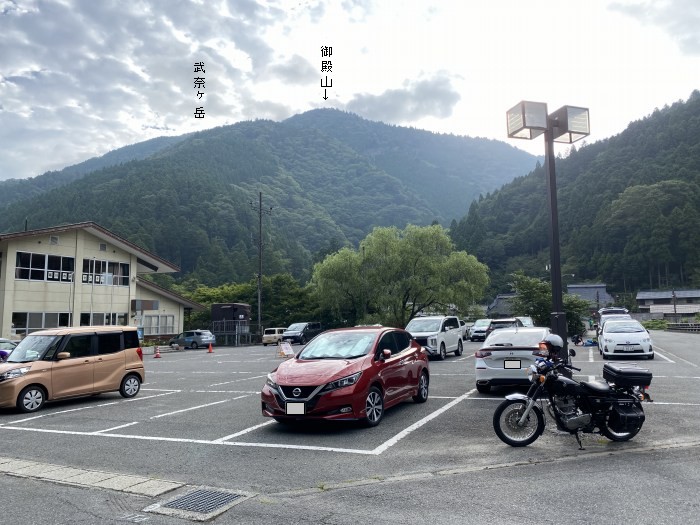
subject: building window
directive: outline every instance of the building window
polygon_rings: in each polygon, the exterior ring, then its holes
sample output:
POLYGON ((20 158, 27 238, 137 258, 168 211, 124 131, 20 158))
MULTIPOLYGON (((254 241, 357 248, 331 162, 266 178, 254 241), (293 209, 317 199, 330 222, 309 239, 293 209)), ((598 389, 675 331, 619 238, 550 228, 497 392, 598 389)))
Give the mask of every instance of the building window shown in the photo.
POLYGON ((71 282, 73 278, 74 266, 74 258, 25 252, 17 252, 16 257, 16 261, 15 278, 21 280, 65 282, 71 282))
POLYGON ((119 262, 90 259, 83 259, 82 280, 82 284, 91 284, 117 286, 129 286, 129 264, 119 262))
POLYGON ((36 331, 44 329, 71 326, 71 314, 67 312, 13 312, 12 317, 13 333, 17 335, 23 336, 36 331))
POLYGON ((144 335, 174 334, 174 315, 145 315, 143 318, 144 335))

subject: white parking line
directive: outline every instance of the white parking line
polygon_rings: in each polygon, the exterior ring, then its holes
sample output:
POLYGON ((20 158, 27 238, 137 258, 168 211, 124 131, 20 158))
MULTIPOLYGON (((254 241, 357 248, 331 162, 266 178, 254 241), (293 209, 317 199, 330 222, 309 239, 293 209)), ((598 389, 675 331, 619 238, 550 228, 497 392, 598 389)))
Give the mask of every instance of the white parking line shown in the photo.
MULTIPOLYGON (((676 362, 672 360, 662 354, 658 352, 658 347, 655 347, 655 355, 671 363, 675 363, 676 362)), ((677 357, 677 356, 673 356, 679 359, 684 360, 682 359, 677 357)), ((691 363, 689 364, 692 364, 694 366, 698 366, 691 363)), ((665 349, 664 352, 666 352, 665 349)), ((669 354, 671 353, 669 352, 668 352, 669 354)))
MULTIPOLYGON (((148 419, 155 419, 189 411, 216 405, 230 401, 230 399, 226 399, 219 401, 192 407, 175 411, 154 416, 153 416, 148 419)), ((234 399, 239 399, 243 397, 248 397, 244 395, 245 396, 240 396, 234 399)))
POLYGON ((594 355, 592 347, 590 347, 588 351, 589 353, 589 362, 594 362, 594 355))
POLYGON ((251 377, 235 380, 224 382, 208 385, 211 387, 219 386, 232 383, 249 380, 252 379, 264 378, 267 376, 265 375, 260 375, 262 376, 257 376, 251 377))
POLYGON ((262 427, 275 423, 274 419, 248 428, 236 433, 214 440, 213 443, 221 443, 233 438, 238 437, 245 434, 262 427))
POLYGON ((122 428, 123 428, 138 424, 138 422, 134 422, 130 423, 118 426, 103 430, 93 432, 93 434, 98 434, 108 432, 122 428))

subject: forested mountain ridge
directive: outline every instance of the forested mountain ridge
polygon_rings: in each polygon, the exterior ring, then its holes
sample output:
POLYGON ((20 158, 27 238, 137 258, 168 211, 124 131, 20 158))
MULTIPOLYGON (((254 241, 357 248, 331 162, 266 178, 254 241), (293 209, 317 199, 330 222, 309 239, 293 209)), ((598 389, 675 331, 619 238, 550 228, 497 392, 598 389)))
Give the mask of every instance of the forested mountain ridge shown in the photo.
POLYGON ((74 165, 65 168, 59 171, 50 171, 38 176, 26 179, 16 179, 12 178, 0 181, 0 193, 2 200, 0 207, 35 196, 50 190, 67 184, 87 174, 100 169, 122 163, 146 158, 161 150, 185 139, 188 135, 173 137, 159 137, 136 144, 127 146, 113 150, 99 157, 95 157, 74 165))
POLYGON ((289 272, 302 281, 309 277, 314 258, 349 244, 354 245, 376 226, 424 225, 463 216, 469 202, 479 194, 471 191, 487 192, 529 170, 535 163, 535 157, 503 143, 493 141, 436 135, 426 132, 371 123, 353 115, 334 110, 319 110, 279 123, 263 120, 244 122, 195 133, 155 151, 146 158, 104 167, 61 186, 5 206, 0 214, 0 231, 23 230, 26 219, 29 229, 91 220, 181 266, 183 276, 190 276, 208 285, 248 280, 257 272, 258 213, 254 208, 260 191, 263 195, 263 214, 264 274, 289 272), (435 201, 429 191, 417 192, 408 180, 415 158, 404 158, 411 146, 398 147, 402 139, 388 139, 393 132, 413 138, 426 151, 431 140, 440 151, 431 162, 431 173, 422 180, 423 187, 445 188, 435 201), (376 144, 384 163, 393 167, 385 170, 373 158, 342 135, 344 125, 348 134, 363 134, 362 128, 378 130, 383 142, 376 144), (468 164, 463 167, 464 178, 458 179, 456 168, 466 156, 451 146, 461 157, 454 159, 441 144, 443 140, 456 141, 464 147, 479 146, 470 154, 476 164, 488 167, 488 177, 468 164), (463 204, 453 203, 455 216, 446 215, 445 197, 457 194, 463 204), (488 166, 491 157, 510 157, 496 170, 488 166), (333 134, 320 122, 332 120, 333 134), (478 186, 466 177, 475 170, 478 186), (481 151, 483 142, 494 148, 481 151))
MULTIPOLYGON (((629 125, 625 131, 612 138, 573 150, 567 158, 556 160, 562 273, 575 275, 575 282, 605 281, 613 292, 632 292, 640 289, 700 285, 700 232, 697 227, 700 217, 700 91, 694 91, 686 102, 678 102, 629 125)), ((452 237, 459 249, 466 249, 491 267, 494 292, 508 290, 508 274, 522 268, 531 276, 546 277, 545 265, 549 263, 549 217, 545 174, 542 165, 471 205, 467 216, 452 225, 452 237)))

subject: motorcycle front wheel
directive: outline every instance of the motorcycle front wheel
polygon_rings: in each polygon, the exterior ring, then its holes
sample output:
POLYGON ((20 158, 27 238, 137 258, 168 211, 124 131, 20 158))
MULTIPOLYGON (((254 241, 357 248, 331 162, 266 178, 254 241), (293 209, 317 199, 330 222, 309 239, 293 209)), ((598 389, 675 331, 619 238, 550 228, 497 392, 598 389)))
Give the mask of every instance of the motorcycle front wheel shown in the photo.
POLYGON ((527 446, 536 440, 543 432, 545 425, 544 417, 538 406, 533 406, 523 426, 518 424, 527 406, 526 401, 522 400, 506 400, 499 405, 494 414, 493 419, 493 424, 495 432, 502 441, 510 446, 517 447, 527 446))

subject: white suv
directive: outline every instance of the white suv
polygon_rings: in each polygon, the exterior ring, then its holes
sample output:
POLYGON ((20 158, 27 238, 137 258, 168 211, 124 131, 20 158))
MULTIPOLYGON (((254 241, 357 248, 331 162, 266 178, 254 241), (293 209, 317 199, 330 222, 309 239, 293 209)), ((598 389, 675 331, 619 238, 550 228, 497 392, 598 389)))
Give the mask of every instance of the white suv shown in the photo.
POLYGON ((406 329, 420 345, 424 347, 430 356, 435 356, 442 360, 445 359, 447 353, 452 352, 457 356, 461 355, 463 350, 462 337, 462 330, 458 318, 454 316, 428 316, 413 318, 406 327, 406 329))

